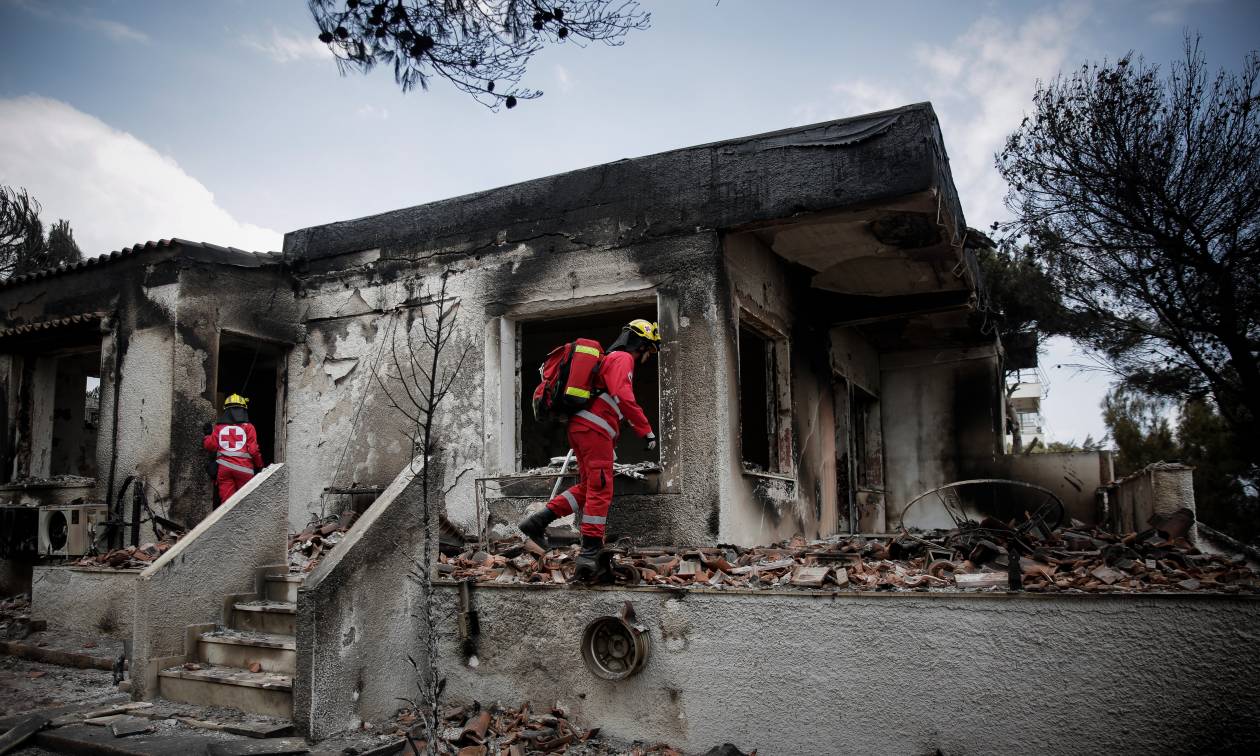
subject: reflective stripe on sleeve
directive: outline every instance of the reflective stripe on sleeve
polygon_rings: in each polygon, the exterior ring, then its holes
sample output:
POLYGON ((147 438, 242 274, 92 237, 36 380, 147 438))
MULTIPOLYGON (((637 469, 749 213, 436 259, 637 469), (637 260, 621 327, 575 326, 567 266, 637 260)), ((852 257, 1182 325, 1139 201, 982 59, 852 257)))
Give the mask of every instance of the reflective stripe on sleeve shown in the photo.
POLYGON ((583 419, 595 425, 606 432, 614 441, 617 437, 617 433, 615 429, 607 423, 604 419, 593 413, 587 410, 581 410, 574 416, 583 419))
POLYGON ((246 473, 252 474, 255 472, 252 468, 241 466, 223 459, 218 459, 217 464, 236 471, 246 473))
POLYGON ((602 525, 606 524, 606 517, 603 516, 587 515, 583 518, 583 524, 602 525))
POLYGON ((619 419, 624 419, 623 413, 620 409, 617 398, 607 393, 603 393, 598 398, 611 406, 616 413, 619 419))

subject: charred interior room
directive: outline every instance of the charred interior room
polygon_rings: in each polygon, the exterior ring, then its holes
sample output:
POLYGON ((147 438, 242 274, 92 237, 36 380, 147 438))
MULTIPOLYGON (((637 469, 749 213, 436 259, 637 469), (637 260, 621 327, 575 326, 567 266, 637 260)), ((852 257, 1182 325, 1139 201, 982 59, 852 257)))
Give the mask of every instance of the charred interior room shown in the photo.
POLYGON ((62 476, 93 478, 97 475, 97 435, 99 423, 101 361, 101 340, 98 321, 94 319, 10 338, 1 348, 15 365, 16 432, 5 436, 2 448, 4 463, 0 475, 1 482, 62 476))

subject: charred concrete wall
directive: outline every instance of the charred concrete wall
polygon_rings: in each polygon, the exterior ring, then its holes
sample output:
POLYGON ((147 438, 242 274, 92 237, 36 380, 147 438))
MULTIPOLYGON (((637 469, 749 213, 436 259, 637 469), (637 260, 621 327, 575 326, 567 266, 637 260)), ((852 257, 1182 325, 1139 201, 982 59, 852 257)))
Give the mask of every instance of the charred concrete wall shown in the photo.
MULTIPOLYGON (((787 264, 750 234, 733 234, 724 238, 726 275, 729 291, 723 300, 730 303, 724 314, 725 339, 731 350, 722 364, 725 370, 714 386, 724 400, 724 436, 719 436, 719 474, 722 482, 720 542, 747 544, 768 543, 800 533, 812 538, 828 536, 840 529, 836 486, 835 419, 828 329, 804 316, 797 304, 806 286, 793 279, 787 264), (777 404, 775 427, 767 428, 777 459, 776 469, 761 471, 746 470, 743 445, 764 442, 753 435, 748 418, 742 418, 741 395, 758 389, 767 391, 777 404), (752 330, 760 333, 774 354, 784 353, 784 364, 772 364, 766 386, 741 386, 739 366, 741 326, 746 339, 752 330)), ((761 348, 759 341, 750 348, 761 348)))
POLYGON ((417 697, 417 672, 411 668, 408 659, 423 660, 428 652, 427 631, 415 632, 415 627, 426 627, 418 618, 423 602, 416 580, 409 579, 423 559, 423 529, 413 526, 423 519, 419 460, 404 466, 402 473, 355 523, 341 544, 309 575, 299 592, 296 625, 298 666, 293 688, 293 720, 306 735, 318 739, 390 716, 400 707, 400 700, 417 697))
MULTIPOLYGON (((234 387, 237 376, 220 374, 219 356, 221 341, 229 336, 251 342, 256 354, 263 349, 287 352, 300 337, 293 280, 278 266, 251 268, 206 262, 186 263, 179 272, 179 288, 170 301, 174 326, 170 352, 172 381, 168 386, 172 414, 167 444, 169 451, 168 496, 176 511, 186 522, 197 522, 210 512, 212 480, 206 471, 206 454, 202 448, 203 424, 214 422, 222 410, 217 400, 220 378, 234 387)), ((285 426, 279 417, 250 417, 255 424, 274 423, 278 434, 282 434, 285 426)), ((284 380, 271 389, 277 395, 273 401, 283 406, 284 380)), ((284 460, 264 458, 264 465, 284 460)), ((253 396, 250 400, 261 401, 265 397, 253 396)))
POLYGON ((1260 671, 1248 628, 1260 620, 1260 602, 1241 596, 1010 596, 998 594, 771 595, 710 592, 675 595, 664 591, 476 588, 472 601, 481 625, 473 659, 458 635, 456 588, 443 585, 437 594, 438 648, 447 702, 557 703, 577 721, 622 741, 664 742, 696 754, 725 742, 767 755, 795 753, 948 754, 1246 752, 1260 737, 1255 711, 1260 694, 1251 682, 1260 671), (583 628, 596 617, 617 614, 628 600, 649 632, 651 649, 645 669, 621 683, 604 681, 587 672, 579 652, 583 628), (1168 726, 1169 712, 1176 712, 1177 726, 1168 726))
MULTIPOLYGON (((956 480, 984 477, 1001 449, 998 355, 992 346, 881 354, 881 398, 887 496, 885 527, 896 528, 903 508, 918 494, 956 480)), ((906 513, 905 524, 909 527, 933 528, 954 526, 943 509, 934 502, 923 502, 906 513)))
MULTIPOLYGON (((328 509, 326 487, 384 486, 411 457, 411 442, 377 375, 389 366, 398 334, 415 333, 426 295, 446 273, 450 301, 458 303, 460 337, 472 345, 439 423, 448 515, 468 526, 477 520, 474 479, 518 470, 519 382, 532 380, 532 366, 519 366, 518 326, 522 322, 640 304, 655 307, 668 343, 660 356, 661 472, 652 494, 619 497, 610 515, 609 533, 677 543, 751 540, 796 533, 832 533, 838 521, 829 465, 834 465, 827 339, 792 316, 786 270, 773 272, 779 284, 764 290, 746 275, 742 296, 768 318, 781 322, 791 349, 791 392, 803 411, 790 417, 785 453, 802 474, 749 480, 740 468, 729 404, 735 358, 735 286, 728 277, 719 230, 940 189, 956 211, 934 114, 922 104, 874 115, 623 161, 437 203, 289 233, 284 254, 296 271, 305 340, 289 361, 287 457, 295 466, 289 526, 296 529, 328 509), (719 511, 728 498, 735 510, 719 511)), ((488 508, 510 521, 529 502, 500 499, 488 508)), ((764 249, 742 257, 754 270, 771 264, 764 249)))
MULTIPOLYGON (((299 528, 332 505, 323 493, 328 486, 385 485, 411 458, 410 422, 394 403, 406 402, 404 389, 389 377, 409 361, 407 341, 421 345, 419 355, 428 359, 421 320, 436 317, 432 302, 445 272, 448 302, 456 307, 456 334, 441 360, 441 372, 464 360, 436 424, 447 512, 453 521, 471 527, 477 521, 473 480, 482 475, 510 475, 520 470, 518 437, 521 414, 520 383, 534 380, 532 366, 519 365, 519 325, 527 321, 626 308, 640 308, 644 317, 658 318, 670 339, 655 365, 640 368, 660 371, 661 472, 650 484, 660 496, 620 495, 610 518, 609 531, 677 542, 703 542, 716 538, 716 485, 712 478, 718 404, 713 391, 718 350, 716 285, 718 253, 714 234, 694 234, 621 248, 602 248, 547 239, 508 244, 495 255, 458 257, 440 268, 422 263, 386 272, 379 266, 332 275, 306 276, 300 298, 307 338, 289 361, 290 428, 287 457, 296 468, 289 526, 299 528), (682 359, 689 361, 685 376, 679 365, 682 359)), ((504 520, 516 520, 528 500, 501 501, 504 520)))
POLYGON ((54 433, 54 426, 42 427, 32 419, 49 414, 40 398, 51 381, 34 381, 40 350, 82 346, 99 349, 100 413, 94 446, 95 475, 91 498, 105 500, 132 474, 144 482, 150 502, 173 518, 193 525, 210 510, 209 481, 201 448, 202 424, 214 419, 215 352, 219 333, 231 331, 283 343, 297 340, 292 283, 275 259, 234 250, 175 241, 150 244, 88 261, 72 269, 9 281, 0 286, 0 309, 4 316, 0 349, 7 369, 0 382, 5 394, 5 465, 17 479, 48 475, 50 464, 30 456, 32 438, 41 449, 40 432, 54 433))

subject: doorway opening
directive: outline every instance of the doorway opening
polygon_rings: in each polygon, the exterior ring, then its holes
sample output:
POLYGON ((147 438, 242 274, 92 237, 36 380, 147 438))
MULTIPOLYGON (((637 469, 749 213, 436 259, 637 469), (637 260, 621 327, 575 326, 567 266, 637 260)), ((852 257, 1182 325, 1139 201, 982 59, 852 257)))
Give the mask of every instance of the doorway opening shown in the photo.
POLYGON ((255 428, 264 464, 269 465, 280 460, 278 456, 277 430, 280 421, 283 363, 286 348, 275 343, 229 333, 220 333, 215 403, 216 411, 221 412, 226 398, 233 394, 239 394, 249 399, 248 411, 250 422, 255 428))

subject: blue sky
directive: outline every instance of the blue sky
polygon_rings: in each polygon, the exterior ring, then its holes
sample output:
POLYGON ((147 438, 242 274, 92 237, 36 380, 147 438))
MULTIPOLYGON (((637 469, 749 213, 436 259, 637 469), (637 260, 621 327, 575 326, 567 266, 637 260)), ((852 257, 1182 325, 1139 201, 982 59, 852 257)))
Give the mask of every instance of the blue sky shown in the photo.
MULTIPOLYGON (((654 22, 620 47, 563 45, 535 57, 524 83, 546 94, 511 111, 492 112, 436 81, 431 91, 402 94, 384 68, 368 76, 339 76, 302 0, 186 2, 0 0, 0 183, 26 186, 44 206, 46 218, 68 217, 85 252, 97 254, 149 239, 178 236, 257 249, 276 249, 287 230, 403 207, 623 158, 927 100, 937 108, 968 222, 979 228, 1002 216, 1003 184, 992 167, 992 156, 1026 111, 1037 79, 1132 50, 1162 64, 1179 56, 1184 28, 1200 31, 1211 64, 1237 68, 1260 31, 1260 3, 1222 0, 1112 0, 1108 2, 808 2, 748 0, 641 0, 654 22)), ((1098 408, 1107 377, 1067 366, 1088 362, 1064 341, 1054 341, 1041 359, 1050 390, 1045 409, 1051 437, 1061 440, 1103 434, 1098 408)))

